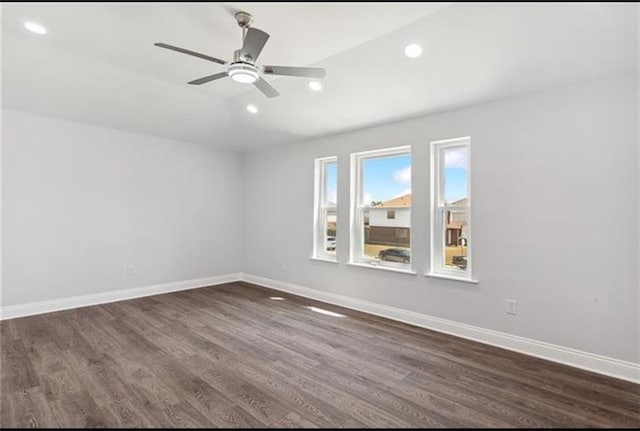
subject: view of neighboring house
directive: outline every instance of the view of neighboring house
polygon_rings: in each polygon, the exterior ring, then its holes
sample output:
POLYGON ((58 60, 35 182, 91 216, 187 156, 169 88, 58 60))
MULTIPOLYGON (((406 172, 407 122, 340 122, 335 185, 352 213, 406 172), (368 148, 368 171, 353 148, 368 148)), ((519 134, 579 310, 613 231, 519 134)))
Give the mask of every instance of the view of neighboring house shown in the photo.
MULTIPOLYGON (((410 247, 410 223, 412 198, 412 194, 406 194, 372 206, 369 211, 369 222, 365 229, 365 243, 410 247)), ((445 239, 447 247, 467 246, 466 242, 468 226, 466 213, 458 213, 450 210, 447 214, 447 228, 445 239)), ((451 203, 452 205, 467 206, 467 197, 451 203)))
POLYGON ((337 214, 333 211, 329 211, 327 214, 326 227, 326 242, 325 244, 327 253, 335 256, 336 244, 337 218, 337 214))
POLYGON ((369 226, 365 228, 365 242, 369 244, 377 244, 401 246, 406 247, 410 247, 410 230, 411 222, 410 218, 412 201, 411 194, 406 194, 372 206, 369 210, 369 226))
POLYGON ((327 213, 327 236, 334 237, 336 236, 337 222, 337 215, 335 212, 331 211, 327 213))
MULTIPOLYGON (((458 213, 454 211, 449 211, 447 214, 447 229, 445 237, 446 245, 448 247, 463 246, 467 245, 468 232, 467 213, 458 213)), ((468 198, 464 198, 453 202, 450 205, 464 206, 468 205, 468 198)))

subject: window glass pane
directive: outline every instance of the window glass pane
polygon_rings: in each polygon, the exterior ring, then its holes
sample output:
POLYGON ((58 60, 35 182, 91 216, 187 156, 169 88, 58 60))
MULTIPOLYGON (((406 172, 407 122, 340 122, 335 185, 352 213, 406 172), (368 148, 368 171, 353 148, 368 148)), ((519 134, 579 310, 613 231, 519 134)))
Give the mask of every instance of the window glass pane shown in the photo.
POLYGON ((325 222, 325 249, 327 254, 330 255, 335 256, 336 250, 336 243, 337 221, 337 216, 336 211, 332 210, 328 210, 326 215, 325 222))
POLYGON ((335 205, 337 202, 337 162, 330 162, 324 164, 325 170, 324 177, 325 183, 324 192, 325 190, 324 202, 328 204, 335 205))
POLYGON ((313 236, 313 256, 335 259, 336 253, 336 241, 337 219, 336 207, 337 205, 337 159, 333 157, 331 158, 323 158, 315 160, 315 176, 317 181, 314 193, 314 206, 317 212, 314 217, 315 222, 313 236))
POLYGON ((444 221, 443 225, 444 233, 445 259, 445 266, 451 268, 466 269, 467 265, 468 235, 468 214, 466 211, 444 210, 444 221))
POLYGON ((364 235, 364 244, 363 251, 364 257, 375 260, 408 264, 410 260, 411 218, 411 155, 404 155, 362 159, 362 191, 360 199, 360 204, 369 208, 363 210, 362 219, 364 235))
POLYGON ((452 205, 468 206, 468 147, 456 147, 444 150, 444 196, 445 204, 452 205))

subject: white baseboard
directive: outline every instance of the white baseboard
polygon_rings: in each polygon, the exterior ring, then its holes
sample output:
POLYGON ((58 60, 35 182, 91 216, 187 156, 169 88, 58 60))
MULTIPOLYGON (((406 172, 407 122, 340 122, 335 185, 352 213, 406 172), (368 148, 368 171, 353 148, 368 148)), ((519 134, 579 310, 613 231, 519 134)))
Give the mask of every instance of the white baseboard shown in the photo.
POLYGON ((223 275, 160 284, 119 290, 66 298, 8 306, 0 307, 0 320, 16 318, 82 307, 126 300, 148 296, 222 284, 241 280, 241 274, 227 274, 223 275))
POLYGON ((522 353, 624 380, 640 383, 640 364, 620 360, 531 339, 422 314, 310 288, 305 287, 291 283, 241 273, 242 280, 254 284, 297 295, 356 310, 448 334, 522 353))
POLYGON ((250 283, 333 304, 425 328, 522 353, 617 378, 640 383, 640 364, 620 360, 548 343, 452 321, 367 301, 309 288, 294 284, 248 274, 228 274, 217 276, 160 284, 60 299, 0 307, 0 320, 9 319, 137 298, 178 291, 223 284, 241 280, 250 283))

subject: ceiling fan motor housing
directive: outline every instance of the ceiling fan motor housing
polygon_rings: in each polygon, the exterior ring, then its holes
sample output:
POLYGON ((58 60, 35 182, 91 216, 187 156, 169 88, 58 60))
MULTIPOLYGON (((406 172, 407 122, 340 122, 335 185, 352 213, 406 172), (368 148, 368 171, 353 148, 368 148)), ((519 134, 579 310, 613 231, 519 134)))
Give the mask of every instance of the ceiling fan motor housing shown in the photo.
POLYGON ((247 63, 254 64, 253 59, 250 57, 243 53, 241 49, 239 49, 234 51, 233 63, 238 62, 242 62, 247 63))
POLYGON ((241 11, 235 13, 235 18, 239 26, 243 28, 248 28, 253 22, 253 16, 247 12, 241 11))

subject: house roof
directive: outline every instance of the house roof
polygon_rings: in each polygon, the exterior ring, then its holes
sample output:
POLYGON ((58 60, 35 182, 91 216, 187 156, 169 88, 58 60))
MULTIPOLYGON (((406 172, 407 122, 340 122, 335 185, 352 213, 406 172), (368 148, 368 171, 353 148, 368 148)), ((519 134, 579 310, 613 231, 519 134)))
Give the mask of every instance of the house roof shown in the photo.
POLYGON ((464 206, 468 206, 468 198, 467 197, 448 203, 451 205, 464 206))
POLYGON ((403 208, 405 207, 410 208, 412 203, 412 196, 410 193, 392 199, 375 206, 375 208, 403 208))
MULTIPOLYGON (((411 193, 407 193, 409 194, 402 195, 381 203, 381 204, 373 206, 376 208, 410 208, 412 204, 412 197, 411 193)), ((463 198, 449 203, 449 205, 464 206, 468 206, 468 198, 463 198)))

